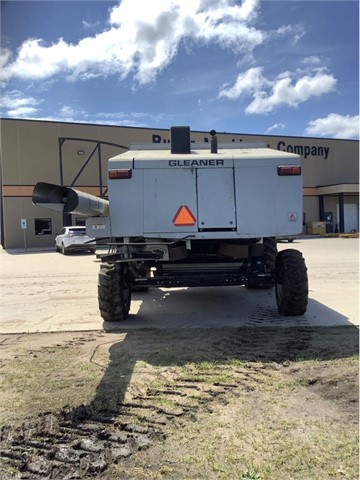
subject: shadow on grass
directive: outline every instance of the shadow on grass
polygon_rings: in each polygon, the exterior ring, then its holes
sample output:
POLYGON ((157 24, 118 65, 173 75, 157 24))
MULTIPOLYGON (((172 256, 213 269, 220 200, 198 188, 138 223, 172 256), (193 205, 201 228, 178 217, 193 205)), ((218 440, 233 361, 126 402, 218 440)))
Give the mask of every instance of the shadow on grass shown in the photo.
POLYGON ((165 367, 182 366, 189 364, 213 363, 217 365, 224 365, 234 362, 272 362, 279 363, 312 360, 323 361, 351 357, 358 354, 358 327, 350 326, 319 327, 267 327, 245 328, 193 329, 153 329, 128 331, 123 341, 114 343, 110 348, 110 359, 109 364, 97 388, 95 396, 90 405, 90 410, 113 416, 123 402, 136 362, 142 361, 153 366, 165 367))

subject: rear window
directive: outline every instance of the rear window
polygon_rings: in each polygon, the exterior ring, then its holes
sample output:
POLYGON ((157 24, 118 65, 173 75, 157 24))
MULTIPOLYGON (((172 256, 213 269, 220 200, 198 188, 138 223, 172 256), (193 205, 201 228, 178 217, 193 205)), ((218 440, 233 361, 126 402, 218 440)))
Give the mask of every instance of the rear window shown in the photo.
POLYGON ((78 235, 86 235, 86 228, 82 229, 74 228, 70 228, 69 231, 70 233, 78 235))

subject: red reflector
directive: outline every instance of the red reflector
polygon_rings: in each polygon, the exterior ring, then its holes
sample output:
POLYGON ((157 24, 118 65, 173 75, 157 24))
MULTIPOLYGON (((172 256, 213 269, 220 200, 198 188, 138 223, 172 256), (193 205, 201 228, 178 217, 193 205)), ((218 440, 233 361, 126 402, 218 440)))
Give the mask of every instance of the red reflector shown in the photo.
POLYGON ((286 166, 278 166, 277 169, 278 175, 281 176, 301 175, 301 166, 298 165, 294 166, 288 165, 286 166))
POLYGON ((109 170, 108 174, 108 178, 111 179, 130 179, 132 176, 132 170, 130 169, 125 169, 123 170, 109 170))

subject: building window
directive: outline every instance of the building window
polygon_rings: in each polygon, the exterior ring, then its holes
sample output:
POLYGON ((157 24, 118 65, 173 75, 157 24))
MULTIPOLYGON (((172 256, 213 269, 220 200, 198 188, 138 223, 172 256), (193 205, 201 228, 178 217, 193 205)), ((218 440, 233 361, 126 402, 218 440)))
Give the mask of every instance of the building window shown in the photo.
POLYGON ((51 235, 52 233, 52 228, 51 219, 49 218, 39 218, 35 219, 35 235, 51 235))

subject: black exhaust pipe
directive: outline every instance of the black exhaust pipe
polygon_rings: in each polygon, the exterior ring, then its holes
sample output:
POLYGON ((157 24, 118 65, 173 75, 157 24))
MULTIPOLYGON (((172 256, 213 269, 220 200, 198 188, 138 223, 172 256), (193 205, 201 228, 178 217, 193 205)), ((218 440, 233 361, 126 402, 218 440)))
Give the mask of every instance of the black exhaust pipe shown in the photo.
POLYGON ((211 153, 218 153, 218 142, 216 132, 215 130, 211 130, 210 132, 211 138, 211 153))

